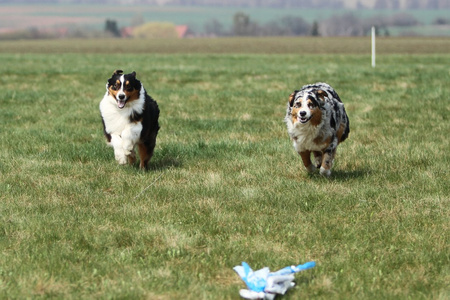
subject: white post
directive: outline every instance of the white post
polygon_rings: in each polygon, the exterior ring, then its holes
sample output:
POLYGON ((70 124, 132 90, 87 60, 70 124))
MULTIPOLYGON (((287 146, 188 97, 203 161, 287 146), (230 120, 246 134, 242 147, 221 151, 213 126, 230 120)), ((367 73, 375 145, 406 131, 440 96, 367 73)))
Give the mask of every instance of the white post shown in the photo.
POLYGON ((375 65, 375 28, 373 25, 371 29, 372 41, 372 66, 374 69, 375 65))

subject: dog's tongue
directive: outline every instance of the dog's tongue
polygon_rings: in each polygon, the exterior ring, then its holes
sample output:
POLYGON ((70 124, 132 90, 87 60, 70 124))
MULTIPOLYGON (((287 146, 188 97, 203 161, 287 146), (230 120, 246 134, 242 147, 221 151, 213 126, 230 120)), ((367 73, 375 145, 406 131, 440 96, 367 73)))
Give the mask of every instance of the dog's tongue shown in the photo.
POLYGON ((125 105, 125 101, 119 100, 117 104, 118 106, 118 108, 122 109, 125 105))

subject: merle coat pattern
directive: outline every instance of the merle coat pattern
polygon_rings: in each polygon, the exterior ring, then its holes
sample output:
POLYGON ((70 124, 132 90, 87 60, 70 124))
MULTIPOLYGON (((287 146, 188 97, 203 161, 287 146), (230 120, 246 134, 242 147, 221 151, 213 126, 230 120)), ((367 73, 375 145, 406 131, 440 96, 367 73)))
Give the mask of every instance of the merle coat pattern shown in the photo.
POLYGON ((290 95, 287 107, 285 121, 289 135, 293 142, 294 149, 300 154, 305 168, 310 172, 314 172, 316 168, 320 168, 320 173, 325 176, 330 176, 333 162, 338 144, 347 139, 350 130, 349 125, 349 120, 343 104, 335 90, 329 85, 325 83, 316 83, 303 86, 300 90, 296 90, 290 95), (311 152, 315 158, 315 165, 311 161, 311 152))

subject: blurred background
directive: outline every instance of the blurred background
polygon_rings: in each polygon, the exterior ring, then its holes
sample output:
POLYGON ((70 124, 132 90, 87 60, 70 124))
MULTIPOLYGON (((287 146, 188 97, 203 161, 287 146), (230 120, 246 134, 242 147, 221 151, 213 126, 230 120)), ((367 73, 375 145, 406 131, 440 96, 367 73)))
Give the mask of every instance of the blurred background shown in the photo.
POLYGON ((187 38, 237 36, 366 36, 370 34, 370 28, 375 25, 378 36, 450 36, 450 0, 444 0, 94 0, 53 0, 45 1, 23 0, 0 0, 0 40, 33 39, 103 38, 107 37, 126 38, 187 38))

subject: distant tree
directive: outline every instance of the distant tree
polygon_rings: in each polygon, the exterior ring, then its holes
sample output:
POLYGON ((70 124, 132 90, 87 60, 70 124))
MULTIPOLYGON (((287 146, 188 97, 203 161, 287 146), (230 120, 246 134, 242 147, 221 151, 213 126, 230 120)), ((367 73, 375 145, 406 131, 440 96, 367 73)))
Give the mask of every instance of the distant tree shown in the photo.
POLYGON ((320 36, 319 27, 318 22, 316 21, 314 21, 311 28, 311 36, 320 36))
POLYGON ((450 24, 450 19, 442 18, 443 17, 439 17, 435 19, 432 23, 434 25, 445 25, 450 24))
POLYGON ((405 13, 397 13, 391 17, 390 25, 395 26, 404 26, 404 27, 408 26, 412 26, 419 25, 420 23, 415 17, 409 14, 405 13))
POLYGON ((364 27, 360 19, 351 13, 347 13, 342 15, 334 15, 322 22, 321 25, 322 34, 326 36, 359 36, 364 34, 364 27))
POLYGON ((224 31, 223 26, 217 19, 211 19, 207 21, 206 21, 204 25, 204 29, 206 34, 210 34, 220 36, 224 35, 224 31))
POLYGON ((248 31, 248 29, 250 25, 250 17, 242 12, 237 12, 233 17, 233 33, 236 35, 246 35, 248 31))
POLYGON ((121 35, 117 25, 117 23, 115 20, 111 20, 107 19, 105 25, 105 32, 112 34, 115 37, 120 37, 121 35))
POLYGON ((283 27, 289 35, 307 35, 310 33, 311 29, 311 25, 304 20, 303 18, 294 16, 286 16, 281 19, 282 28, 283 27))
POLYGON ((242 12, 237 12, 233 17, 233 22, 232 33, 235 35, 241 36, 245 36, 258 35, 258 25, 255 23, 250 21, 250 16, 242 12))
POLYGON ((383 15, 376 15, 374 16, 369 18, 365 18, 361 20, 362 28, 363 26, 363 35, 365 35, 370 34, 372 25, 373 26, 375 26, 377 35, 382 31, 380 30, 387 28, 389 22, 388 18, 383 15))
POLYGON ((261 28, 258 28, 258 35, 269 36, 280 36, 289 35, 290 33, 286 28, 279 24, 281 23, 277 21, 270 21, 262 26, 261 28))

